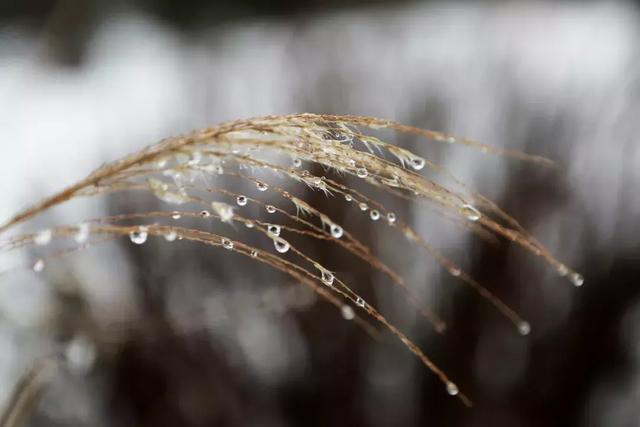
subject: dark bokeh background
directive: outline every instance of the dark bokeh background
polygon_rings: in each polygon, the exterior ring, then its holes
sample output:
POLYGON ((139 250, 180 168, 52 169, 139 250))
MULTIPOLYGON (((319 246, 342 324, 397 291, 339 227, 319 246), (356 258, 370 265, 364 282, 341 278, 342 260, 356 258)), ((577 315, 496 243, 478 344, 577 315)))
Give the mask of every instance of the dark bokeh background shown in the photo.
MULTIPOLYGON (((452 326, 445 336, 436 336, 366 269, 323 247, 309 248, 413 336, 476 403, 470 411, 448 396, 434 376, 391 338, 376 342, 306 293, 292 294, 279 276, 236 259, 226 261, 194 247, 118 245, 105 254, 111 261, 72 265, 24 298, 29 310, 45 304, 54 325, 17 312, 12 287, 2 291, 2 394, 5 398, 26 362, 53 342, 70 340, 97 360, 88 369, 58 379, 45 396, 31 425, 178 426, 398 426, 427 425, 470 426, 628 426, 640 423, 640 287, 639 173, 640 49, 637 5, 632 2, 535 2, 259 1, 3 1, 0 7, 0 153, 7 166, 0 177, 7 187, 2 219, 27 202, 61 187, 105 161, 166 136, 234 118, 301 111, 382 116, 419 126, 443 130, 557 159, 562 168, 553 171, 485 155, 460 147, 434 147, 406 137, 396 141, 442 163, 478 190, 491 196, 562 258, 585 275, 585 286, 576 290, 532 257, 505 243, 499 246, 482 243, 438 223, 418 208, 397 203, 397 211, 532 323, 532 335, 523 338, 490 307, 431 263, 342 208, 326 207, 412 280, 452 326), (120 317, 121 301, 131 301, 135 327, 110 335, 104 325, 120 317), (124 282, 114 298, 101 289, 124 282)), ((120 212, 130 200, 109 199, 96 209, 98 213, 120 212)), ((328 201, 309 191, 305 197, 322 206, 328 201)))

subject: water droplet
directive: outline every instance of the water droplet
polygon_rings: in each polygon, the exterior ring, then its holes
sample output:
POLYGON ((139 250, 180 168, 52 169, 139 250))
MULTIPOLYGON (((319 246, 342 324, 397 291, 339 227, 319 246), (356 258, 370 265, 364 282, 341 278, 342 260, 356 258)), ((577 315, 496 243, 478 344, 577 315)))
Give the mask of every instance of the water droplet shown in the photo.
POLYGON ((357 162, 353 159, 349 159, 348 161, 348 165, 352 167, 355 167, 356 163, 357 162))
POLYGON ((202 210, 199 214, 201 218, 206 218, 210 217, 210 212, 206 210, 202 210))
POLYGON ((222 202, 217 202, 215 201, 210 203, 215 213, 219 216, 221 221, 227 223, 231 224, 231 221, 234 215, 233 208, 232 206, 226 203, 222 202))
POLYGON ((252 250, 250 254, 252 256, 250 257, 256 258, 258 255, 258 251, 256 250, 252 250))
POLYGON ((224 173, 224 168, 222 166, 218 165, 217 167, 216 165, 216 171, 218 175, 223 175, 224 173))
POLYGON ((171 216, 174 220, 177 220, 181 218, 181 214, 179 212, 175 211, 174 211, 171 216))
POLYGON ((370 211, 370 216, 371 220, 376 221, 380 218, 380 212, 374 209, 370 211))
POLYGON ((177 232, 173 230, 172 230, 163 235, 166 241, 172 242, 176 240, 177 236, 177 232))
POLYGON ((410 164, 413 169, 417 171, 423 169, 425 165, 425 161, 423 158, 416 156, 410 160, 410 164))
POLYGON ((332 224, 330 227, 330 231, 332 236, 337 239, 341 238, 343 235, 344 231, 342 227, 336 224, 332 224))
POLYGON ((316 266, 320 269, 321 273, 321 279, 324 284, 328 286, 332 285, 334 281, 334 276, 332 273, 325 269, 319 266, 316 266))
POLYGON ((454 396, 458 394, 459 392, 459 390, 456 384, 452 382, 447 382, 446 387, 447 393, 452 396, 454 396))
POLYGON ((474 206, 467 204, 466 204, 462 206, 462 212, 468 219, 472 221, 476 221, 480 219, 481 218, 481 214, 474 206))
POLYGON ((358 206, 359 206, 360 210, 365 211, 368 209, 368 205, 366 203, 362 202, 360 202, 358 206))
POLYGON ((254 228, 254 226, 255 226, 253 222, 249 220, 250 221, 246 221, 245 224, 246 228, 254 228))
POLYGON ((276 208, 272 205, 267 205, 266 207, 266 211, 271 214, 276 212, 276 208))
POLYGON ((451 275, 456 277, 461 275, 461 269, 457 267, 454 266, 454 267, 449 268, 449 272, 451 275))
POLYGON ((262 192, 267 190, 268 189, 268 185, 265 183, 258 181, 256 184, 257 189, 262 192))
POLYGON ((236 199, 236 202, 238 206, 244 206, 247 204, 247 200, 246 196, 242 195, 238 195, 236 199))
POLYGON ((230 250, 233 249, 234 245, 233 242, 225 238, 223 239, 222 240, 222 246, 226 249, 230 250))
POLYGON ((85 223, 78 225, 74 238, 75 242, 79 244, 82 244, 86 242, 88 238, 90 233, 90 229, 89 224, 85 223))
POLYGON ((348 194, 347 193, 344 197, 347 202, 351 202, 353 199, 354 198, 350 195, 348 194))
POLYGON ((281 226, 272 224, 268 226, 268 233, 273 236, 279 236, 281 232, 281 226))
POLYGON ((530 324, 526 321, 521 321, 518 325, 518 330, 521 335, 527 335, 530 333, 531 329, 530 324))
POLYGON ((359 297, 357 297, 356 302, 356 304, 360 307, 364 308, 366 304, 365 300, 363 298, 359 297))
POLYGON ((34 272, 39 272, 43 271, 45 267, 45 263, 43 259, 39 259, 37 260, 36 260, 32 267, 34 272))
POLYGON ((281 238, 277 237, 273 239, 275 249, 280 253, 286 253, 290 248, 290 244, 285 240, 281 238))
POLYGON ((341 307, 341 311, 342 317, 346 320, 351 320, 355 318, 355 313, 352 307, 348 305, 344 305, 341 307))
POLYGON ((583 285, 584 284, 584 280, 583 276, 578 273, 572 273, 569 277, 574 286, 579 287, 583 285))
POLYGON ((356 175, 360 178, 365 178, 368 176, 368 172, 366 168, 362 167, 356 169, 356 175))
POLYGON ((294 158, 293 161, 293 166, 297 168, 300 167, 301 167, 302 163, 301 159, 297 158, 294 158))
POLYGON ((35 244, 38 245, 43 246, 49 244, 52 238, 53 234, 51 230, 50 229, 46 229, 39 232, 35 235, 34 240, 35 244))
POLYGON ((129 233, 130 240, 134 243, 139 245, 145 243, 147 239, 148 235, 147 228, 145 227, 139 227, 138 229, 129 233))
POLYGON ((395 213, 391 212, 387 214, 387 220, 389 224, 394 224, 396 221, 396 217, 395 213))
POLYGON ((558 274, 563 277, 567 275, 569 270, 568 269, 564 264, 561 264, 557 269, 558 274))

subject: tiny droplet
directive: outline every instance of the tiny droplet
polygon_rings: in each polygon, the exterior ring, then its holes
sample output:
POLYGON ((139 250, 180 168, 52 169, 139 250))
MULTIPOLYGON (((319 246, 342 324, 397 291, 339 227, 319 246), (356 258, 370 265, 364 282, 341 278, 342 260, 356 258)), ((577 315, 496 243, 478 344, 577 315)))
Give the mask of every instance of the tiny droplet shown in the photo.
POLYGON ((242 195, 238 195, 236 199, 236 202, 238 206, 244 206, 247 204, 247 200, 246 196, 242 195))
POLYGON ((281 232, 281 227, 278 225, 272 224, 268 226, 267 230, 270 235, 275 236, 279 236, 281 232))
POLYGON ((256 184, 257 189, 262 192, 267 190, 268 189, 268 185, 265 183, 258 181, 256 184))
POLYGON ((34 272, 39 272, 43 271, 45 267, 45 263, 43 259, 39 259, 33 264, 33 268, 32 266, 34 272))
POLYGON ((578 273, 573 273, 570 275, 570 279, 574 286, 579 287, 583 285, 584 284, 584 280, 583 276, 578 273))
POLYGON ((50 229, 46 229, 39 232, 35 235, 34 240, 35 244, 38 245, 43 246, 49 244, 52 238, 53 233, 50 229))
POLYGON ((447 393, 452 396, 454 396, 458 394, 459 390, 456 384, 452 382, 447 382, 446 387, 447 393))
POLYGON ((234 245, 233 242, 225 238, 226 239, 222 239, 222 246, 226 249, 230 250, 233 249, 234 245))
POLYGON ((518 325, 518 330, 521 335, 527 335, 530 333, 531 329, 531 328, 530 324, 526 321, 521 321, 518 325))
POLYGON ((365 178, 368 176, 368 172, 366 168, 362 167, 356 169, 356 175, 360 178, 365 178))
POLYGON ((370 216, 371 220, 376 221, 380 218, 380 214, 379 211, 374 209, 370 211, 370 216))
POLYGON ((272 205, 267 205, 266 207, 266 211, 271 214, 276 212, 276 208, 272 205))
POLYGON ((387 214, 387 220, 389 224, 394 224, 396 221, 396 217, 395 213, 391 212, 387 214))
POLYGON ((134 243, 139 245, 145 243, 147 239, 148 235, 146 227, 139 227, 138 229, 129 233, 130 240, 134 243))
POLYGON ((355 318, 355 313, 352 307, 348 305, 344 305, 341 307, 341 311, 342 317, 346 320, 351 320, 355 318))
POLYGON ((332 224, 330 228, 331 234, 334 238, 338 239, 342 237, 344 232, 343 228, 340 226, 336 224, 332 224))
POLYGON ((463 213, 467 218, 468 219, 472 221, 476 221, 480 219, 481 218, 481 214, 474 206, 467 204, 466 204, 462 206, 462 211, 463 213))

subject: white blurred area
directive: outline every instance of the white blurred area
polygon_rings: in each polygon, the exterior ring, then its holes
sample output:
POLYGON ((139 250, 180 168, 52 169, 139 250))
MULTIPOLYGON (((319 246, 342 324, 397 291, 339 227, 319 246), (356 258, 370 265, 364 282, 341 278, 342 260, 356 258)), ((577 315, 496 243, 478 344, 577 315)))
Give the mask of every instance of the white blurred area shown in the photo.
MULTIPOLYGON (((13 28, 0 30, 0 220, 4 221, 19 209, 82 178, 97 166, 166 137, 223 121, 260 115, 300 112, 359 114, 388 118, 418 126, 440 125, 442 130, 500 146, 526 150, 558 159, 566 170, 572 202, 550 210, 531 231, 571 264, 582 256, 580 236, 587 226, 596 237, 592 244, 606 249, 637 245, 639 236, 640 134, 640 28, 637 10, 623 2, 553 4, 544 2, 442 3, 330 13, 290 25, 277 21, 239 22, 211 29, 189 39, 144 15, 121 11, 104 21, 92 36, 84 63, 79 68, 61 68, 48 60, 39 36, 13 28), (553 123, 555 115, 563 116, 557 140, 525 141, 535 123, 553 123), (517 104, 521 114, 513 114, 517 104)), ((280 331, 244 306, 244 316, 232 322, 240 329, 236 351, 245 352, 251 364, 271 382, 286 374, 292 362, 304 366, 304 347, 299 340, 288 347, 281 341, 298 339, 294 324, 288 322, 280 331), (256 336, 273 345, 255 345, 256 336), (275 354, 256 355, 256 349, 275 354)), ((497 200, 506 187, 505 162, 461 146, 439 150, 427 142, 415 151, 433 155, 472 187, 497 200)), ((496 394, 507 393, 511 382, 527 365, 526 349, 487 329, 475 358, 484 367, 496 339, 513 353, 518 365, 503 372, 504 380, 487 373, 487 389, 496 394)), ((5 324, 0 329, 0 402, 5 400, 17 375, 29 359, 17 356, 16 330, 5 324)), ((544 330, 565 321, 571 306, 571 296, 561 289, 547 298, 554 298, 548 319, 536 319, 544 330)), ((596 403, 603 421, 616 414, 620 403, 637 395, 637 381, 626 395, 596 403)), ((457 247, 461 238, 417 222, 438 247, 457 247)), ((24 281, 26 300, 38 307, 46 306, 46 292, 38 282, 24 281)), ((398 365, 385 371, 385 381, 402 381, 410 388, 410 370, 416 366, 398 365)), ((0 289, 0 312, 11 321, 23 317, 11 314, 14 292, 0 289)), ((408 277, 439 277, 423 264, 409 266, 408 277)), ((130 298, 124 293, 105 297, 108 306, 130 298)), ((125 289, 129 273, 124 266, 115 280, 125 289)), ((101 212, 103 205, 90 212, 69 212, 78 218, 101 212)), ((229 294, 211 303, 228 307, 229 294)), ((228 330, 223 319, 220 334, 228 330)), ((0 287, 11 286, 3 277, 0 287)), ((27 353, 37 354, 37 344, 27 353)), ((384 386, 370 393, 384 393, 384 386)), ((105 288, 94 283, 93 291, 105 288)))

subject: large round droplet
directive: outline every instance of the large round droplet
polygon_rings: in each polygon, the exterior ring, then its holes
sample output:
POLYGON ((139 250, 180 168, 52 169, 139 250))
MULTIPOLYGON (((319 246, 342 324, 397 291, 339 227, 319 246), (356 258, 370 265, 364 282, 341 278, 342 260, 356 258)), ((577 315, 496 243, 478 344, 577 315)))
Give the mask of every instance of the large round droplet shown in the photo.
POLYGON ((354 198, 350 195, 348 194, 347 193, 344 197, 347 202, 351 202, 353 199, 354 198))
POLYGON ((293 166, 297 168, 301 167, 302 163, 301 159, 297 158, 294 158, 293 161, 293 166))
POLYGON ((172 219, 177 220, 181 218, 181 214, 179 212, 175 211, 171 214, 172 219))
POLYGON ((236 199, 236 202, 238 206, 244 206, 247 204, 247 200, 246 196, 242 195, 238 195, 236 199))
POLYGON ((273 240, 276 251, 280 253, 286 253, 290 248, 290 244, 285 240, 278 237, 273 240))
POLYGON ((210 217, 210 212, 206 210, 202 210, 199 214, 201 218, 206 218, 210 217))
POLYGON ((344 233, 344 231, 342 227, 336 224, 332 224, 330 227, 331 234, 334 238, 338 239, 342 237, 344 233))
POLYGON ((148 233, 146 227, 139 227, 138 229, 130 232, 129 235, 131 242, 132 242, 139 245, 145 243, 147 239, 148 235, 148 233))

